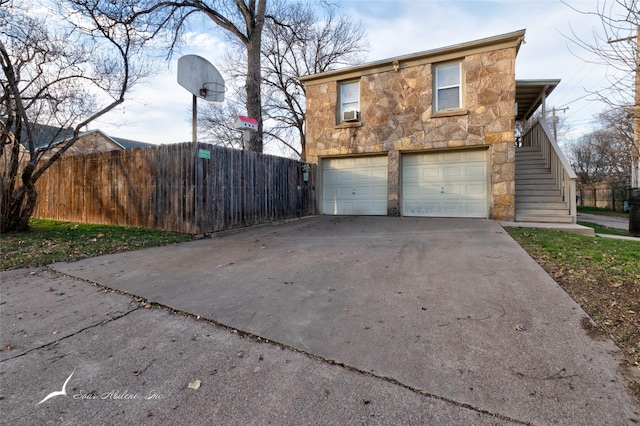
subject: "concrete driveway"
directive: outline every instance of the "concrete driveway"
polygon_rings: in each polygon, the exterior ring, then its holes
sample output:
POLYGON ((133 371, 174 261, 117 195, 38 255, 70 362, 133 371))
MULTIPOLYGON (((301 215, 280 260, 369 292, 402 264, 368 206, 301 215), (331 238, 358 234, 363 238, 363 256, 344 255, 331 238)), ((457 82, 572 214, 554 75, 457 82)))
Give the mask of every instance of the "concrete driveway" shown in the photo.
POLYGON ((570 297, 514 242, 496 221, 483 220, 366 217, 313 217, 275 226, 263 226, 185 244, 88 259, 76 263, 52 265, 56 271, 139 296, 156 303, 202 317, 309 354, 330 364, 340 363, 367 376, 388 382, 413 392, 517 422, 540 424, 625 424, 640 418, 637 407, 627 392, 625 382, 617 367, 621 357, 618 348, 608 339, 590 337, 590 319, 570 297))
POLYGON ((613 216, 592 214, 586 213, 577 213, 577 221, 589 222, 599 224, 610 228, 628 230, 629 228, 629 218, 613 216))

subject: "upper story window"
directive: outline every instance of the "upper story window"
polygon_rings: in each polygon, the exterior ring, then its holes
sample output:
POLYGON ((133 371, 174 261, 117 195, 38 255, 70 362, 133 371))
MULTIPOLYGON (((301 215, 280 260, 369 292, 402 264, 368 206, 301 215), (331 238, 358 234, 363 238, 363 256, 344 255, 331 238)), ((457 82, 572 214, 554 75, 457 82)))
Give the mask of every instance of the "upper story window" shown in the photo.
POLYGON ((359 104, 360 94, 360 86, 359 81, 351 81, 351 82, 340 83, 339 94, 339 106, 340 104, 338 122, 341 123, 346 122, 359 121, 359 112, 360 108, 359 104))
POLYGON ((461 62, 438 65, 435 68, 435 97, 434 95, 435 112, 458 109, 462 108, 462 93, 461 62))

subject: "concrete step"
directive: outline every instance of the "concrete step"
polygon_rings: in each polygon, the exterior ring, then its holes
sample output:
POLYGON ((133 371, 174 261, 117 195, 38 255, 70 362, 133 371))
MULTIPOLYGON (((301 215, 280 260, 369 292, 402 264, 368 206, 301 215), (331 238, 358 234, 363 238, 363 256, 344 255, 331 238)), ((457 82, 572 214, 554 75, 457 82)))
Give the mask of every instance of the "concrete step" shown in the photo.
POLYGON ((516 176, 520 176, 539 175, 553 176, 550 170, 542 167, 525 167, 521 168, 516 168, 516 176))
POLYGON ((516 205, 538 204, 545 203, 562 203, 562 197, 557 195, 551 196, 544 197, 546 196, 528 196, 516 195, 516 205))
POLYGON ((559 191, 558 187, 554 184, 542 183, 524 183, 516 182, 515 186, 516 190, 516 194, 520 190, 531 190, 550 191, 554 191, 558 190, 559 191))
POLYGON ((516 166, 515 171, 516 175, 523 174, 536 174, 538 173, 543 174, 547 174, 551 175, 551 173, 550 169, 542 166, 526 165, 524 166, 516 166))
POLYGON ((536 152, 540 152, 541 151, 540 147, 536 146, 530 146, 526 147, 516 147, 516 153, 536 152))
POLYGON ((564 216, 570 213, 568 208, 562 209, 548 209, 538 208, 524 209, 520 207, 516 206, 516 215, 531 216, 564 216))
POLYGON ((537 191, 533 189, 528 189, 524 190, 516 191, 516 203, 522 202, 527 203, 553 203, 563 201, 561 191, 537 191))
POLYGON ((554 215, 553 216, 537 215, 522 215, 516 214, 515 222, 528 222, 551 223, 573 223, 573 218, 569 215, 558 216, 554 215))
POLYGON ((547 166, 545 162, 516 162, 516 171, 520 170, 531 169, 545 170, 549 170, 551 169, 547 166))
POLYGON ((516 150, 515 158, 517 159, 530 158, 544 158, 544 156, 540 151, 532 152, 517 152, 516 150))
POLYGON ((520 176, 516 175, 515 182, 517 187, 520 185, 549 185, 556 186, 556 179, 548 175, 544 175, 536 177, 524 176, 520 176))
POLYGON ((538 153, 533 153, 524 155, 520 154, 516 154, 515 158, 517 162, 518 161, 534 161, 543 160, 545 159, 543 155, 538 153))
POLYGON ((547 209, 560 210, 565 209, 568 211, 569 207, 568 203, 560 201, 556 201, 557 197, 553 197, 554 201, 522 201, 516 200, 516 212, 519 209, 547 209))
POLYGON ((546 161, 537 161, 531 160, 533 161, 516 161, 516 170, 529 169, 537 168, 543 170, 551 170, 547 165, 546 161))
POLYGON ((543 155, 541 151, 522 151, 516 150, 515 154, 516 158, 537 157, 542 157, 543 155))
POLYGON ((515 158, 516 162, 541 161, 545 161, 545 158, 541 155, 516 155, 515 158))
POLYGON ((543 156, 541 152, 532 152, 522 153, 516 152, 516 160, 533 159, 544 159, 544 154, 543 156))

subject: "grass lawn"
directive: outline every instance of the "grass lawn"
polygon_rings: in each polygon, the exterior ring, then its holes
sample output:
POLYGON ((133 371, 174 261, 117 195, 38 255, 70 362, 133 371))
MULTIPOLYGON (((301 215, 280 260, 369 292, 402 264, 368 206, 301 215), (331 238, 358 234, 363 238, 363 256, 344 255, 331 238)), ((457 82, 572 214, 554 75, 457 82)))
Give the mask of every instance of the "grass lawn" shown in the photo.
POLYGON ((518 228, 508 228, 508 232, 563 288, 621 348, 630 363, 640 369, 640 242, 603 238, 596 238, 554 231, 518 228))
POLYGON ((600 215, 611 216, 624 217, 628 218, 630 214, 619 211, 613 211, 609 209, 605 208, 593 207, 577 207, 577 212, 580 213, 596 214, 600 215))
POLYGON ((47 265, 56 262, 77 260, 89 257, 187 241, 191 240, 190 236, 182 234, 131 227, 104 225, 80 224, 39 219, 30 220, 31 231, 25 232, 14 232, 3 234, 1 238, 1 245, 0 270, 14 269, 47 265))

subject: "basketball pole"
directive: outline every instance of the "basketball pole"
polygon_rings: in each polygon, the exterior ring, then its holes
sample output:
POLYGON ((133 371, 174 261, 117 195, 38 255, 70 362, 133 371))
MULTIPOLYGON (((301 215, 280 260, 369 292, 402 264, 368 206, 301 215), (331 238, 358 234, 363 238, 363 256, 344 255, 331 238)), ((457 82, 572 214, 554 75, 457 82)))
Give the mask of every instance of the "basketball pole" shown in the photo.
POLYGON ((194 93, 192 96, 192 141, 195 145, 197 141, 197 97, 194 93))

